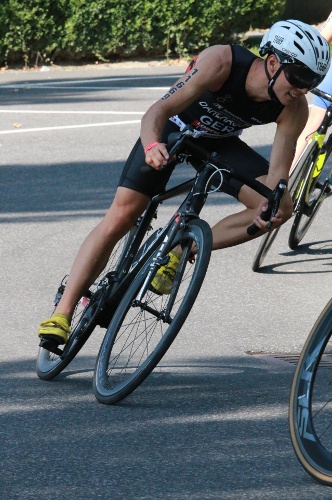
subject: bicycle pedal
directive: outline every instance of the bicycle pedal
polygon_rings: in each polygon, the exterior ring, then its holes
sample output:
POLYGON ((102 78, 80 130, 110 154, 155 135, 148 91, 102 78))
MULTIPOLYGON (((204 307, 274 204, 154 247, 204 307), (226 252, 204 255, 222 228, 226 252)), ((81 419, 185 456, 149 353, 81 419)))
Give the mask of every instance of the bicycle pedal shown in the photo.
POLYGON ((64 351, 59 348, 59 342, 52 336, 54 338, 49 338, 41 337, 40 341, 39 346, 59 356, 62 356, 63 352, 64 351))

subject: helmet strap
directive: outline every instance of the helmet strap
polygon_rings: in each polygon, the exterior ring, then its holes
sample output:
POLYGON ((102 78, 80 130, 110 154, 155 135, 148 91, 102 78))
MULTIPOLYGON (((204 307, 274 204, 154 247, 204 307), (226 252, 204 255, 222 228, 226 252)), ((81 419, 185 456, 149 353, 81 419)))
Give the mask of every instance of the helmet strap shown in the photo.
POLYGON ((266 75, 268 79, 268 92, 271 99, 274 102, 281 104, 274 91, 273 88, 274 85, 281 72, 284 68, 284 64, 281 64, 280 66, 273 77, 271 77, 268 71, 267 66, 267 57, 264 62, 264 67, 266 75))

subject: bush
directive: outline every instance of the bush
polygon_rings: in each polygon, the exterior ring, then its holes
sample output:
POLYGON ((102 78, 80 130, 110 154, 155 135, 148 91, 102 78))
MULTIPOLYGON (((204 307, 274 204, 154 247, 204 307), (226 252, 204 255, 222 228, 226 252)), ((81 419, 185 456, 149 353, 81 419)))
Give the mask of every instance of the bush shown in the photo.
POLYGON ((2 0, 0 7, 0 62, 8 64, 19 61, 26 65, 59 60, 64 58, 77 59, 91 58, 105 60, 116 57, 153 56, 173 56, 182 57, 196 52, 212 44, 234 41, 234 33, 244 32, 251 28, 267 28, 281 16, 285 6, 285 0, 205 0, 114 0, 26 0, 2 0))
POLYGON ((213 44, 231 40, 234 33, 246 31, 251 27, 267 27, 277 20, 285 5, 285 0, 276 0, 272 2, 264 0, 203 0, 153 0, 148 1, 144 0, 121 0, 96 0, 89 3, 81 0, 71 0, 72 14, 67 23, 66 47, 84 54, 90 53, 98 57, 138 55, 174 55, 182 57, 213 44))
POLYGON ((50 60, 54 58, 57 52, 61 51, 61 44, 62 34, 64 30, 64 12, 67 10, 68 0, 58 0, 54 2, 51 0, 26 0, 24 3, 19 0, 2 0, 0 8, 0 38, 1 48, 0 57, 2 62, 24 61, 25 65, 33 61, 38 62, 39 59, 50 60))

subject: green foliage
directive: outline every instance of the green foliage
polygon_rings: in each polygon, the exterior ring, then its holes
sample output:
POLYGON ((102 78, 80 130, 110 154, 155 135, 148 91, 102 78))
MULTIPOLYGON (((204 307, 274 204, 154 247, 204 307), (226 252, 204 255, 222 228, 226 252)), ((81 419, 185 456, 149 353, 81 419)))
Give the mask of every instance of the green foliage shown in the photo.
POLYGON ((63 58, 78 59, 90 58, 104 60, 117 56, 173 56, 183 57, 196 52, 212 44, 234 41, 234 34, 244 32, 251 28, 267 28, 280 17, 284 9, 286 0, 206 0, 24 0, 1 0, 0 9, 0 63, 22 61, 27 65, 41 61, 48 62, 63 58))
POLYGON ((55 54, 62 47, 59 43, 63 29, 63 17, 68 4, 67 0, 59 0, 55 3, 50 0, 26 0, 22 2, 19 0, 2 0, 0 11, 0 24, 1 50, 0 55, 2 59, 7 60, 16 59, 23 60, 26 66, 31 60, 31 58, 47 60, 55 54))

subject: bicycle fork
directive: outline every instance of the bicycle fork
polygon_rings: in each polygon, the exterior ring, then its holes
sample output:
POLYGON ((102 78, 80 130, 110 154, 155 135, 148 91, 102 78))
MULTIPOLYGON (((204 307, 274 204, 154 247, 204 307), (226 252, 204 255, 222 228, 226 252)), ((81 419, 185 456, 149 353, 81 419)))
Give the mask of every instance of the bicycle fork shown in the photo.
POLYGON ((139 307, 143 310, 145 310, 164 322, 170 324, 172 321, 171 312, 174 305, 177 294, 182 281, 181 279, 187 265, 190 260, 192 245, 191 241, 182 248, 180 261, 177 267, 171 289, 169 294, 164 294, 168 297, 162 310, 155 309, 146 303, 149 299, 148 292, 157 293, 150 284, 161 266, 166 266, 170 259, 168 253, 178 245, 177 241, 180 241, 178 234, 186 227, 192 218, 188 218, 185 214, 176 214, 173 225, 165 236, 154 257, 149 265, 148 271, 140 290, 135 300, 132 305, 134 307, 139 307))
MULTIPOLYGON (((144 299, 148 291, 153 291, 150 284, 161 266, 166 265, 169 261, 168 253, 175 247, 178 233, 186 227, 191 220, 199 218, 199 214, 205 203, 207 196, 207 190, 213 169, 209 164, 206 164, 202 171, 198 173, 193 187, 188 196, 179 209, 173 217, 173 222, 165 235, 163 240, 151 262, 148 272, 140 290, 132 306, 140 308, 147 311, 162 321, 170 324, 172 320, 171 313, 184 271, 191 254, 191 244, 186 245, 182 252, 180 261, 176 271, 169 298, 166 303, 166 307, 161 310, 157 310, 150 306, 144 299)), ((143 271, 146 271, 146 266, 143 271)))
MULTIPOLYGON (((169 258, 168 254, 171 249, 171 245, 181 225, 181 216, 176 215, 174 223, 170 230, 170 232, 166 234, 161 244, 158 249, 156 254, 153 258, 151 264, 149 264, 149 270, 144 281, 136 299, 133 303, 133 307, 139 307, 143 310, 145 310, 154 315, 157 319, 170 324, 172 320, 170 313, 174 300, 168 301, 165 309, 161 310, 157 310, 147 304, 147 301, 143 301, 148 291, 152 291, 151 287, 151 283, 157 272, 161 266, 165 265, 169 262, 169 258)), ((174 286, 179 286, 179 280, 174 280, 172 291, 173 293, 174 286)), ((178 274, 178 269, 176 274, 178 274)))

